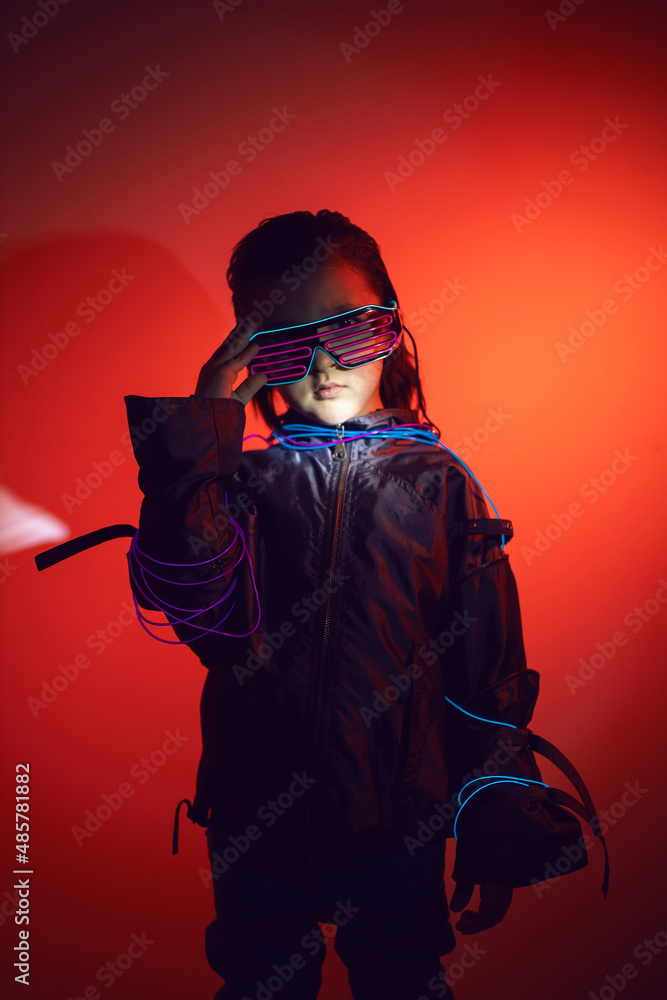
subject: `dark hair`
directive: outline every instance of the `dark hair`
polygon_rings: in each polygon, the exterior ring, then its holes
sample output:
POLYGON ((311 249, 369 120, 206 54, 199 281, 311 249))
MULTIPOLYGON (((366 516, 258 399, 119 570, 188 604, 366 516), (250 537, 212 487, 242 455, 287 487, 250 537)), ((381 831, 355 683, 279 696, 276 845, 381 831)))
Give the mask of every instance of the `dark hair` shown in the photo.
MULTIPOLYGON (((317 214, 307 211, 297 211, 264 219, 235 245, 226 275, 232 294, 232 302, 237 321, 251 313, 256 306, 256 296, 266 292, 267 283, 281 281, 280 288, 285 289, 285 273, 300 268, 302 276, 307 263, 315 264, 308 273, 318 267, 313 254, 325 247, 327 254, 321 266, 333 268, 341 264, 351 267, 365 276, 378 297, 378 304, 388 305, 391 300, 400 301, 390 280, 377 243, 370 235, 339 212, 320 210, 317 214)), ((402 338, 398 348, 384 360, 379 388, 383 408, 413 409, 413 396, 416 391, 419 406, 427 422, 440 437, 440 431, 427 417, 420 383, 416 343, 405 326, 404 331, 410 336, 414 349, 414 364, 402 338)), ((272 430, 280 421, 274 407, 274 386, 262 386, 252 398, 253 406, 272 430)))

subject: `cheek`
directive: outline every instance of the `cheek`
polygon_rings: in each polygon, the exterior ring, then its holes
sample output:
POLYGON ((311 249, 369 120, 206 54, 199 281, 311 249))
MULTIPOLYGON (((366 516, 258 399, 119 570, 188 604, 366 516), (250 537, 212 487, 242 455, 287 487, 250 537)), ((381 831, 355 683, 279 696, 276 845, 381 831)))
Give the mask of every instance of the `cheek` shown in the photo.
POLYGON ((374 390, 380 383, 382 372, 382 361, 378 361, 366 366, 357 369, 355 373, 355 383, 360 389, 369 390, 374 390))

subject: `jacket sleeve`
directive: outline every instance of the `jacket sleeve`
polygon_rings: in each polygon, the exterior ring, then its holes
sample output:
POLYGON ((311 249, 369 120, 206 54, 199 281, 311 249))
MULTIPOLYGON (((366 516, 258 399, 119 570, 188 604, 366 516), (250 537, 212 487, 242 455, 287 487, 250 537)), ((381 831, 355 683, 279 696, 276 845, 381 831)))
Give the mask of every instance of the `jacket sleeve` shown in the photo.
MULTIPOLYGON (((254 508, 237 473, 241 462, 245 409, 238 400, 191 397, 159 397, 125 396, 132 445, 139 468, 138 483, 143 495, 138 530, 128 554, 130 584, 138 604, 145 609, 163 612, 181 642, 186 642, 205 663, 219 646, 221 636, 249 635, 259 617, 253 576, 243 530, 254 508)), ((161 639, 166 631, 155 622, 152 615, 149 632, 161 639)))
MULTIPOLYGON (((453 830, 457 842, 453 879, 480 884, 492 881, 518 887, 546 879, 547 865, 562 855, 564 845, 577 842, 582 830, 576 819, 550 801, 529 743, 530 733, 527 729, 538 695, 539 673, 527 668, 516 582, 496 524, 483 524, 490 516, 487 505, 474 480, 455 467, 448 476, 447 518, 450 562, 450 597, 451 631, 458 637, 444 653, 445 733, 449 780, 449 801, 458 809, 453 830)), ((587 863, 584 851, 578 868, 587 863)))

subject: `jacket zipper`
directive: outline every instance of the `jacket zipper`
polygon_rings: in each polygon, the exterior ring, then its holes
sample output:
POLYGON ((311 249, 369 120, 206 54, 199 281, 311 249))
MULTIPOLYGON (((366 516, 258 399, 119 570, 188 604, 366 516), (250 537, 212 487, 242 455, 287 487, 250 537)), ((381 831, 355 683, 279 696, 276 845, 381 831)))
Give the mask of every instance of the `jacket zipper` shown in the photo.
MULTIPOLYGON (((316 690, 313 750, 309 777, 316 778, 315 770, 321 739, 321 729, 328 648, 334 597, 334 593, 332 589, 328 596, 325 613, 316 690)), ((349 455, 345 447, 343 424, 338 424, 336 428, 338 438, 333 451, 333 460, 340 463, 330 561, 330 578, 333 578, 338 552, 341 516, 346 475, 349 464, 349 455)), ((306 829, 311 830, 312 785, 308 790, 306 829)))

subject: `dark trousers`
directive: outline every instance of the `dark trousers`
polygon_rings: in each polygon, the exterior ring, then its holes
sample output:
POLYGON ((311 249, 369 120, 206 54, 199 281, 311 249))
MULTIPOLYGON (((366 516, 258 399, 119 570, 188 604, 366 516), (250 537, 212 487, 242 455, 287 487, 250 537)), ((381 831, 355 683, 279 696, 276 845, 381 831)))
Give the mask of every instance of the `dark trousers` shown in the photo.
POLYGON ((206 832, 212 872, 220 872, 213 882, 216 919, 206 928, 206 953, 210 965, 227 982, 215 997, 237 1000, 316 1000, 320 986, 327 938, 335 933, 334 949, 348 969, 350 989, 355 1000, 455 1000, 438 957, 452 951, 456 944, 444 888, 444 843, 431 843, 416 849, 412 857, 403 843, 390 847, 350 842, 326 847, 302 833, 278 838, 273 831, 265 831, 260 839, 247 845, 209 827, 206 832))

